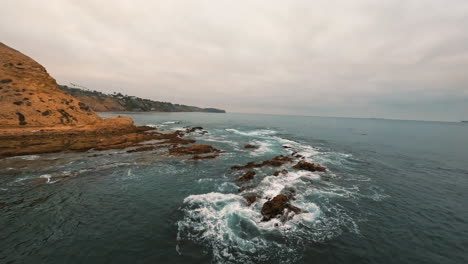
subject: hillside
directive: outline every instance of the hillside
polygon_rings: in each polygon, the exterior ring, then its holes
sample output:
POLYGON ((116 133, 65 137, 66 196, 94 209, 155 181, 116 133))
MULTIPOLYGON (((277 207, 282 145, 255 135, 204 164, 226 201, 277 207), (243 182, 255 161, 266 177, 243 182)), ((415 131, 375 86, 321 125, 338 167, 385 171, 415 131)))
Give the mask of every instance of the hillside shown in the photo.
POLYGON ((166 112, 202 112, 221 113, 225 113, 225 110, 223 110, 212 108, 203 108, 197 107, 150 100, 132 96, 123 95, 119 93, 109 94, 102 93, 102 92, 86 90, 62 85, 58 86, 66 93, 78 99, 86 104, 93 110, 99 112, 122 111, 143 112, 147 111, 166 112))
POLYGON ((49 75, 44 67, 29 57, 12 48, 11 48, 0 42, 0 128, 54 127, 59 126, 78 126, 95 124, 102 121, 100 117, 92 111, 84 104, 75 98, 57 88, 57 84, 54 78, 49 75))

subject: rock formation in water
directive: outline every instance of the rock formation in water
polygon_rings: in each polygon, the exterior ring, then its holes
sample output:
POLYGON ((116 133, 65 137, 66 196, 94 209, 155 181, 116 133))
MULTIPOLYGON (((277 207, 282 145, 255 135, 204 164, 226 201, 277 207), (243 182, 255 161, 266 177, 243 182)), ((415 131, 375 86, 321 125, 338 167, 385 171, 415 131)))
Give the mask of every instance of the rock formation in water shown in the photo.
POLYGON ((291 212, 295 212, 293 213, 298 214, 302 211, 300 209, 290 204, 290 202, 291 198, 286 195, 280 194, 275 197, 271 200, 266 202, 263 206, 261 211, 262 217, 263 215, 262 221, 268 221, 275 217, 290 213, 291 212))
POLYGON ((249 171, 244 174, 244 175, 237 179, 237 182, 240 183, 244 183, 253 179, 256 174, 256 172, 254 171, 249 171))
POLYGON ((246 165, 240 166, 232 166, 231 169, 236 170, 250 169, 254 168, 258 168, 266 166, 279 167, 285 164, 293 161, 293 159, 289 157, 281 155, 280 155, 268 160, 264 161, 260 163, 252 162, 247 163, 246 165))
POLYGON ((318 172, 322 172, 326 171, 326 168, 321 165, 317 163, 313 163, 305 161, 301 161, 292 167, 295 169, 300 170, 305 170, 313 172, 318 171, 318 172))

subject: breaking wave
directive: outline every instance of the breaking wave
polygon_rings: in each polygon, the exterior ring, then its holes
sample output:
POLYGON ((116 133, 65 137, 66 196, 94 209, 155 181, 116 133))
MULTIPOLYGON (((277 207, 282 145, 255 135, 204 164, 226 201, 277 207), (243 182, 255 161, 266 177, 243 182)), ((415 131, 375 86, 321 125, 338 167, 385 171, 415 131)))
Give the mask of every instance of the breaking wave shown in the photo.
MULTIPOLYGON (((242 190, 234 181, 239 175, 235 173, 223 180, 216 180, 217 192, 187 196, 184 200, 181 209, 184 215, 182 219, 177 222, 178 232, 177 238, 178 242, 177 249, 180 254, 184 254, 184 241, 189 240, 205 247, 211 252, 214 263, 277 263, 294 262, 300 259, 308 242, 319 242, 329 240, 341 234, 344 229, 359 234, 358 220, 348 211, 333 200, 336 199, 359 199, 359 188, 343 187, 328 180, 333 173, 315 173, 307 171, 290 171, 286 175, 274 176, 270 167, 256 169, 257 174, 251 184, 242 190), (300 208, 302 212, 292 217, 288 222, 278 218, 263 222, 261 212, 263 204, 277 195, 293 191, 295 195, 292 205, 300 208), (253 195, 258 198, 252 205, 248 204, 244 196, 253 195)), ((236 129, 226 129, 227 132, 250 138, 247 142, 260 147, 249 152, 256 157, 267 155, 287 153, 291 155, 300 155, 304 160, 314 161, 318 159, 332 163, 337 159, 350 157, 339 153, 332 155, 312 146, 277 136, 275 131, 270 130, 240 131, 236 129)), ((290 170, 290 165, 283 168, 290 170)))

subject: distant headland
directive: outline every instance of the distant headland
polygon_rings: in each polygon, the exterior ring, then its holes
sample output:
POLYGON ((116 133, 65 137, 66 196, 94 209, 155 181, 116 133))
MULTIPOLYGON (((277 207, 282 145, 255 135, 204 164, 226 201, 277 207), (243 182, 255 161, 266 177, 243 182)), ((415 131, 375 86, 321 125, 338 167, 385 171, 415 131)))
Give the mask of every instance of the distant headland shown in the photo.
POLYGON ((66 85, 59 85, 59 88, 63 90, 66 93, 78 99, 90 107, 93 111, 100 112, 116 112, 120 111, 139 112, 148 112, 152 111, 157 112, 198 112, 221 113, 227 113, 223 110, 214 108, 202 108, 194 106, 183 105, 140 98, 135 96, 124 95, 120 93, 107 94, 102 92, 84 89, 71 84, 74 88, 66 85))

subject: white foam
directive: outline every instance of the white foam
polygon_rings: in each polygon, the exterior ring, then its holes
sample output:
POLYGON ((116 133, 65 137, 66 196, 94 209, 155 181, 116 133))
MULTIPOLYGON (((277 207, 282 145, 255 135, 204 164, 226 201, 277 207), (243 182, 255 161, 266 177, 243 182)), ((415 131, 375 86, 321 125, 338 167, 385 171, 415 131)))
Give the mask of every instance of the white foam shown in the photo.
POLYGON ((161 123, 164 124, 166 125, 169 124, 180 124, 180 121, 168 121, 161 123))
POLYGON ((252 137, 265 136, 276 134, 277 132, 273 130, 269 130, 265 129, 250 131, 242 131, 235 129, 225 129, 226 131, 241 135, 246 136, 252 137))
POLYGON ((27 155, 23 156, 19 156, 18 158, 20 159, 27 160, 33 161, 31 160, 36 160, 41 156, 35 155, 27 155))
POLYGON ((250 155, 255 156, 259 156, 263 155, 267 153, 273 152, 272 145, 273 147, 273 143, 268 141, 264 141, 254 140, 249 142, 249 144, 253 145, 258 146, 258 148, 250 152, 250 155))
POLYGON ((47 182, 45 183, 50 184, 57 182, 57 180, 53 181, 51 180, 52 176, 53 175, 47 174, 43 174, 45 175, 42 175, 38 178, 43 178, 47 179, 47 182))

